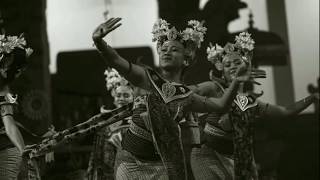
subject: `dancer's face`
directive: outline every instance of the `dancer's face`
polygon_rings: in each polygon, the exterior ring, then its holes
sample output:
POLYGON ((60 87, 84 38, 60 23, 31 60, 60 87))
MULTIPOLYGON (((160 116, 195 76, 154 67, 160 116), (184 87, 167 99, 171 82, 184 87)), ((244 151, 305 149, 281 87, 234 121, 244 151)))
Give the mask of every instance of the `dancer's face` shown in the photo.
POLYGON ((182 69, 189 64, 187 62, 185 59, 185 49, 182 43, 178 41, 174 40, 175 41, 167 41, 162 44, 163 45, 158 48, 159 60, 159 65, 161 69, 168 70, 178 70, 182 69))
POLYGON ((245 63, 242 59, 240 55, 227 55, 229 56, 225 56, 222 62, 223 68, 223 72, 224 78, 228 81, 226 82, 231 82, 236 76, 236 72, 240 65, 243 65, 241 64, 245 63))
POLYGON ((131 102, 133 102, 133 91, 130 87, 126 86, 120 86, 115 89, 114 90, 114 103, 116 107, 120 107, 125 105, 131 102))

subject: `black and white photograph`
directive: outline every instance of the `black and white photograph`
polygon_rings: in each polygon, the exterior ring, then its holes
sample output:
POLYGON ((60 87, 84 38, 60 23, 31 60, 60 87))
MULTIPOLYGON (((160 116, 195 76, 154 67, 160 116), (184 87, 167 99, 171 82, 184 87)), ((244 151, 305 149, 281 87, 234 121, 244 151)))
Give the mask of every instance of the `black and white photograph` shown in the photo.
POLYGON ((0 0, 0 180, 319 180, 319 0, 102 0, 0 0))

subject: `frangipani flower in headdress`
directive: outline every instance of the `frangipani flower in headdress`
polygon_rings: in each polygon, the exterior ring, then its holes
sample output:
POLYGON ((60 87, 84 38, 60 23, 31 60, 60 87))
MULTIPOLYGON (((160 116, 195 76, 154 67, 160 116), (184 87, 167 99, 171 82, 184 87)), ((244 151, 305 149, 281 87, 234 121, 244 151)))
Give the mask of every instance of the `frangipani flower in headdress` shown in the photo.
POLYGON ((27 57, 28 57, 32 54, 33 50, 32 49, 27 47, 27 44, 22 33, 19 37, 17 36, 12 36, 0 35, 0 75, 4 78, 5 78, 6 83, 8 83, 18 77, 25 68, 27 64, 27 57))
POLYGON ((207 49, 207 56, 208 62, 209 60, 212 64, 216 64, 216 68, 219 70, 222 70, 222 63, 220 59, 222 58, 222 54, 224 49, 220 46, 217 44, 214 46, 210 43, 209 47, 207 49))
POLYGON ((177 31, 175 27, 169 27, 170 25, 169 23, 162 19, 160 19, 154 24, 152 34, 153 34, 153 38, 152 40, 153 42, 157 41, 158 45, 162 45, 165 41, 172 40, 177 40, 184 44, 188 49, 188 47, 195 50, 196 48, 200 48, 201 44, 202 43, 204 39, 204 35, 207 29, 207 28, 203 26, 203 23, 198 22, 200 21, 192 20, 188 21, 188 27, 184 30, 181 32, 177 31))
POLYGON ((197 45, 195 46, 198 48, 202 47, 201 46, 201 42, 205 41, 204 40, 204 35, 206 32, 207 28, 205 27, 203 27, 203 23, 201 23, 198 21, 194 20, 190 20, 189 22, 188 20, 188 25, 192 27, 191 28, 189 27, 187 28, 181 33, 183 38, 182 37, 183 41, 188 42, 188 41, 197 45))
POLYGON ((250 59, 248 56, 251 56, 254 48, 254 41, 251 37, 251 36, 252 35, 247 32, 243 32, 236 36, 235 38, 235 42, 234 44, 230 43, 227 43, 223 48, 217 44, 213 47, 210 43, 210 47, 207 48, 207 52, 208 56, 207 55, 208 61, 209 61, 213 64, 214 64, 217 69, 217 70, 221 71, 223 67, 222 65, 222 61, 224 57, 232 55, 236 55, 240 56, 243 60, 250 64, 251 64, 250 59))
POLYGON ((15 48, 19 48, 24 50, 26 51, 26 55, 27 57, 31 55, 33 51, 31 48, 27 48, 26 46, 27 44, 25 39, 24 38, 23 34, 22 33, 19 37, 17 36, 10 36, 0 35, 0 61, 2 60, 5 55, 5 54, 9 54, 12 53, 15 48))
POLYGON ((255 43, 253 39, 251 38, 251 34, 247 32, 244 32, 240 33, 237 37, 236 35, 235 41, 236 41, 235 45, 238 47, 239 47, 244 51, 252 51, 254 49, 254 45, 255 43))
POLYGON ((132 88, 127 80, 118 73, 118 71, 113 68, 107 68, 109 69, 105 70, 104 74, 106 77, 106 82, 107 90, 110 90, 111 92, 111 94, 113 97, 115 92, 114 92, 117 87, 122 86, 127 86, 131 88, 132 88))

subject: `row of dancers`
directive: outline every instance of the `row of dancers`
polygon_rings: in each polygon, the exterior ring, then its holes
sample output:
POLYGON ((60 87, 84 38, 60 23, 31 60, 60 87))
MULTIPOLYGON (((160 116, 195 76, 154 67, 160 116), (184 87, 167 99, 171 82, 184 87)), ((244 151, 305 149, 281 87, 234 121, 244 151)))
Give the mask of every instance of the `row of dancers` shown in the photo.
POLYGON ((116 29, 121 26, 121 18, 111 18, 94 29, 92 38, 96 48, 109 68, 106 72, 107 87, 114 98, 115 110, 101 109, 103 116, 108 121, 102 121, 94 119, 61 132, 57 132, 37 145, 25 147, 22 137, 13 118, 13 109, 16 100, 9 91, 8 86, 25 68, 26 60, 29 55, 25 40, 21 37, 11 38, 1 35, 0 63, 1 97, 1 112, 2 120, 0 137, 6 141, 1 140, 0 159, 0 179, 8 179, 17 177, 22 156, 26 154, 30 158, 37 156, 44 148, 46 152, 53 151, 55 146, 73 138, 93 132, 96 133, 88 169, 87 179, 92 180, 112 179, 123 180, 179 180, 194 179, 198 180, 217 179, 255 180, 259 179, 258 169, 254 157, 254 130, 255 124, 275 118, 280 120, 286 117, 298 114, 314 102, 319 100, 319 93, 313 94, 287 107, 272 104, 258 100, 262 94, 253 92, 250 87, 254 84, 260 84, 254 79, 267 77, 265 71, 252 67, 251 63, 254 49, 254 41, 249 33, 244 32, 235 37, 234 42, 229 42, 223 46, 217 44, 207 47, 207 57, 219 75, 211 75, 209 81, 187 86, 183 81, 185 72, 196 62, 196 52, 200 47, 205 37, 206 29, 203 24, 195 20, 188 21, 186 30, 179 31, 169 23, 161 19, 156 22, 153 28, 153 40, 157 45, 157 53, 159 57, 159 66, 157 70, 127 60, 120 56, 103 38, 116 29), (203 117, 203 126, 199 126, 199 116, 203 117))

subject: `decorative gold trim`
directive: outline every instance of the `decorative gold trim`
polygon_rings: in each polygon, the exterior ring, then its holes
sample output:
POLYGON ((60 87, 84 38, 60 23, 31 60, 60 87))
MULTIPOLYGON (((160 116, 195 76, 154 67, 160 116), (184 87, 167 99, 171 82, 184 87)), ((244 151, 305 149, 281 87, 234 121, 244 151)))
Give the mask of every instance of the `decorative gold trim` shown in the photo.
POLYGON ((151 133, 150 133, 146 130, 142 128, 137 125, 132 121, 130 124, 129 128, 130 132, 131 132, 135 135, 139 137, 148 141, 152 142, 152 137, 151 133))
MULTIPOLYGON (((163 91, 159 89, 159 88, 155 83, 152 77, 150 76, 153 76, 149 73, 150 69, 146 69, 148 77, 152 84, 160 95, 163 100, 166 104, 170 102, 178 99, 182 99, 189 96, 191 93, 192 95, 192 91, 190 90, 187 92, 183 94, 178 95, 174 95, 166 97, 166 96, 163 91)), ((158 74, 155 71, 154 73, 166 83, 161 84, 169 84, 174 87, 174 88, 176 92, 176 86, 183 86, 183 84, 176 83, 174 82, 170 82, 164 79, 158 74)), ((186 87, 183 88, 186 90, 188 90, 188 88, 186 87)))
POLYGON ((250 108, 254 107, 258 105, 257 101, 255 100, 253 103, 249 104, 250 103, 248 97, 245 95, 239 95, 239 93, 236 97, 236 101, 235 99, 234 101, 239 108, 243 111, 245 111, 250 108), (237 98, 241 96, 243 96, 247 98, 247 102, 244 106, 240 103, 242 102, 239 102, 239 98, 237 98))

